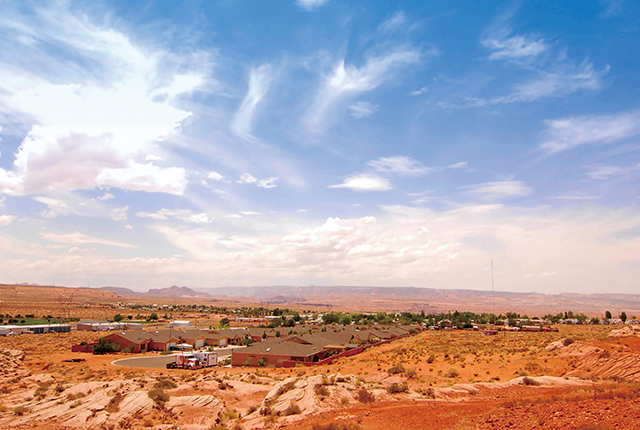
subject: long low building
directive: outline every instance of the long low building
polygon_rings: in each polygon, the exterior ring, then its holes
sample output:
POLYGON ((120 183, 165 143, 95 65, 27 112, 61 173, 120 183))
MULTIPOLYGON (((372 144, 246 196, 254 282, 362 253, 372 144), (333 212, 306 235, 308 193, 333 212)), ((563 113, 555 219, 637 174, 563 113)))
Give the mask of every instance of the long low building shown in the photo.
POLYGON ((66 332, 70 332, 73 325, 71 324, 46 324, 42 325, 6 325, 0 326, 0 335, 13 335, 33 333, 33 334, 54 333, 66 332))

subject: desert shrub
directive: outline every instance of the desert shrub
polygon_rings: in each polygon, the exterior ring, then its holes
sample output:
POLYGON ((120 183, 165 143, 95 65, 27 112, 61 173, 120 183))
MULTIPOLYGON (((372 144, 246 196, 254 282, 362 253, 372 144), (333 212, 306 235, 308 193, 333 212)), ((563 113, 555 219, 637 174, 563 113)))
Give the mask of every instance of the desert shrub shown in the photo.
POLYGON ((430 364, 434 362, 436 358, 434 354, 430 354, 426 361, 426 362, 430 364))
POLYGON ((539 386, 540 384, 539 382, 532 378, 526 377, 524 377, 522 381, 524 385, 529 386, 539 386))
POLYGON ((317 424, 313 425, 312 430, 362 430, 363 427, 355 423, 329 423, 331 424, 323 425, 317 424))
POLYGON ((572 338, 565 338, 563 341, 563 345, 566 346, 568 346, 574 343, 576 341, 572 338))
POLYGON ((421 391, 421 394, 426 397, 430 398, 435 399, 436 395, 435 394, 435 390, 431 387, 429 387, 421 391))
POLYGON ((77 400, 78 399, 86 396, 86 394, 82 392, 77 392, 79 393, 72 394, 68 394, 65 398, 69 401, 77 400))
POLYGON ((387 392, 390 394, 403 393, 407 393, 409 390, 408 386, 406 382, 402 382, 404 383, 393 383, 389 386, 387 388, 387 392))
POLYGON ((154 385, 153 388, 164 389, 172 389, 177 387, 177 384, 170 379, 166 378, 158 380, 154 385))
POLYGON ((292 381, 279 387, 277 391, 276 396, 279 396, 295 388, 295 381, 292 381))
POLYGON ((123 397, 121 393, 116 393, 110 400, 105 409, 107 412, 114 413, 119 411, 119 404, 123 401, 123 397))
POLYGON ((416 369, 410 369, 406 371, 406 376, 410 379, 411 379, 417 375, 417 373, 416 369))
POLYGON ((341 403, 344 405, 346 405, 350 404, 350 398, 347 396, 345 396, 341 398, 341 403))
POLYGON ((398 364, 398 365, 391 367, 388 371, 389 374, 396 374, 403 373, 406 371, 403 365, 402 364, 398 364))
POLYGON ((329 395, 329 390, 323 385, 317 385, 314 387, 314 391, 316 395, 321 397, 325 397, 329 395))
POLYGON ((150 398, 159 406, 164 406, 164 403, 169 400, 170 396, 171 395, 167 394, 164 390, 157 388, 155 388, 148 392, 149 399, 150 398))
POLYGON ((25 407, 21 406, 19 406, 13 409, 13 411, 14 415, 19 416, 23 416, 24 414, 29 412, 29 409, 25 407))
POLYGON ((288 407, 284 412, 284 414, 288 416, 291 415, 296 415, 301 413, 302 412, 300 408, 297 403, 293 402, 288 407))
POLYGON ((364 388, 360 388, 362 389, 359 389, 356 396, 357 400, 361 402, 362 403, 371 403, 375 401, 375 397, 371 392, 364 388))
POLYGON ((66 388, 62 383, 58 383, 55 388, 55 391, 59 394, 63 392, 66 388))
POLYGON ((459 372, 458 370, 454 368, 450 368, 446 373, 446 375, 444 376, 451 378, 455 378, 459 376, 459 372))
POLYGON ((247 414, 248 415, 254 412, 258 409, 259 406, 256 404, 252 405, 251 405, 247 411, 246 415, 247 414))

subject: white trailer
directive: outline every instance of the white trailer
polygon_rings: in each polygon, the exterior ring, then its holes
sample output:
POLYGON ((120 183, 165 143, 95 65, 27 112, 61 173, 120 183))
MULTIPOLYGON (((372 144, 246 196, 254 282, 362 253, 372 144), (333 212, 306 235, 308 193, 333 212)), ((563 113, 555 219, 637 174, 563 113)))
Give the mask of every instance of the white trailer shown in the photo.
POLYGON ((199 351, 187 354, 179 354, 175 355, 175 361, 171 362, 166 365, 167 368, 191 369, 193 370, 207 367, 216 366, 218 362, 218 357, 216 352, 199 351))

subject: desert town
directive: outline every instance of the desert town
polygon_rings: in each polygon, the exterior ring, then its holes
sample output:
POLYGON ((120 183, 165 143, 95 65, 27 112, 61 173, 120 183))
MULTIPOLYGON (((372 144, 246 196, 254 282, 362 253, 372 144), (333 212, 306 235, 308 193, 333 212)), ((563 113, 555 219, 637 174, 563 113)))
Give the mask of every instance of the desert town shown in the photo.
MULTIPOLYGON (((0 425, 15 428, 70 429, 246 429, 261 428, 316 429, 378 429, 398 421, 408 428, 422 428, 426 425, 449 429, 532 428, 625 428, 640 417, 640 359, 640 328, 634 315, 604 313, 601 318, 568 312, 529 318, 510 311, 502 315, 451 312, 436 314, 401 312, 365 313, 255 306, 191 305, 142 302, 126 304, 116 295, 101 302, 77 302, 65 307, 54 300, 33 299, 17 302, 4 295, 0 338, 2 374, 0 425), (48 324, 29 324, 36 309, 47 310, 48 324), (452 414, 461 417, 448 424, 446 417, 452 414), (67 308, 66 317, 54 316, 67 308), (592 427, 606 421, 614 425, 592 427), (28 317, 16 310, 29 309, 28 317), (590 413, 583 414, 587 402, 590 413)), ((42 298, 46 295, 45 287, 22 287, 42 298)), ((176 299, 156 298, 169 302, 176 299)))

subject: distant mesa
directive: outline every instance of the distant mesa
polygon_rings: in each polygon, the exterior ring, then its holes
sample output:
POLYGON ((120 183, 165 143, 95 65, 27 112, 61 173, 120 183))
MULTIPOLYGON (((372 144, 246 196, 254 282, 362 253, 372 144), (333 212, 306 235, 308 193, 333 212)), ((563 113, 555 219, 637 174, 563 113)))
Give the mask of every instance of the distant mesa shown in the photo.
POLYGON ((104 286, 106 287, 102 287, 99 289, 110 291, 123 296, 137 295, 142 293, 140 293, 132 290, 128 288, 122 287, 104 286))
POLYGON ((195 297, 193 298, 202 297, 210 297, 210 294, 202 292, 198 292, 192 289, 184 286, 180 287, 175 285, 167 288, 155 289, 149 289, 147 294, 152 296, 163 297, 195 297))

